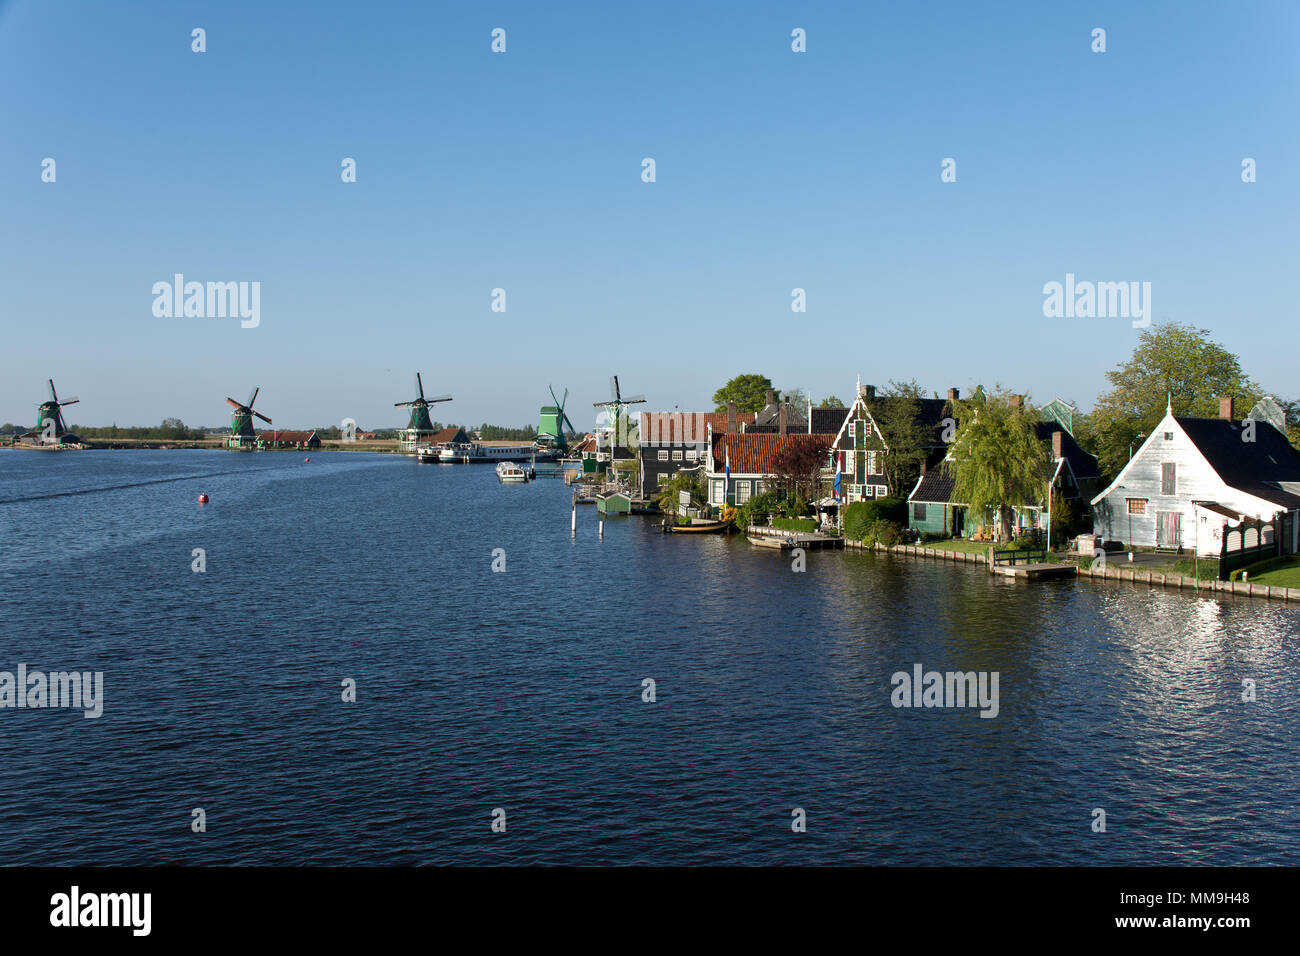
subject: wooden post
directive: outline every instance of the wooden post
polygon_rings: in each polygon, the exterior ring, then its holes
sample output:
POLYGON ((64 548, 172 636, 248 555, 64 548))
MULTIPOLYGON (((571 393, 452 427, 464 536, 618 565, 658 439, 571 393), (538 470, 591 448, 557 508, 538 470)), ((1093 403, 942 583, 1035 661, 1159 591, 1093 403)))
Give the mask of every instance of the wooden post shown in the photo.
POLYGON ((576 510, 577 494, 575 490, 573 494, 572 502, 571 523, 571 537, 576 537, 576 510))
POLYGON ((604 521, 602 516, 598 520, 598 537, 603 539, 603 527, 604 521))

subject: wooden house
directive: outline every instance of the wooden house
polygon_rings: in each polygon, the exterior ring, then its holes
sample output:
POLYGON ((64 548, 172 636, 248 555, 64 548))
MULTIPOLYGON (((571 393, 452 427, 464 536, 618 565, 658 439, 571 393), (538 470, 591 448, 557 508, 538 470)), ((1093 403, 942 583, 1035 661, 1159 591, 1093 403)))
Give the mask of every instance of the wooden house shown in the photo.
MULTIPOLYGON (((1100 478, 1100 470, 1097 458, 1085 451, 1068 431, 1063 430, 1055 420, 1035 422, 1035 430, 1040 441, 1050 445, 1051 474, 1044 475, 1042 501, 1018 503, 1012 508, 1012 527, 1017 531, 1032 527, 1045 527, 1046 517, 1043 513, 1047 492, 1047 481, 1055 474, 1054 494, 1064 502, 1087 503, 1100 478)), ((922 533, 962 537, 974 534, 982 522, 968 518, 968 504, 954 500, 955 473, 951 459, 946 457, 937 461, 928 460, 922 464, 922 473, 908 496, 908 527, 922 533)))
POLYGON ((739 506, 771 487, 772 479, 780 475, 777 459, 784 451, 797 446, 815 448, 824 453, 829 449, 830 436, 791 432, 784 434, 743 432, 711 436, 705 471, 708 487, 708 503, 717 509, 725 505, 739 506))
POLYGON ((1267 421, 1235 420, 1234 400, 1226 397, 1220 401, 1220 416, 1214 419, 1177 416, 1170 409, 1109 487, 1092 499, 1095 534, 1107 541, 1119 541, 1130 547, 1190 551, 1238 563, 1242 548, 1271 549, 1277 553, 1296 553, 1300 548, 1300 456, 1282 433, 1267 421))
POLYGON ((705 464, 711 434, 733 433, 754 422, 755 413, 737 413, 733 404, 729 411, 720 413, 686 412, 641 412, 639 422, 639 480, 642 500, 649 500, 657 495, 660 487, 680 471, 702 468, 705 464))
POLYGON ((904 399, 889 397, 877 398, 874 386, 858 384, 854 404, 845 412, 833 443, 834 468, 839 477, 841 498, 846 503, 890 496, 902 496, 908 489, 891 487, 884 466, 885 456, 903 450, 889 448, 880 426, 872 412, 887 404, 908 402, 913 404, 918 430, 926 436, 918 449, 909 449, 908 454, 920 454, 925 461, 935 463, 942 460, 946 452, 944 437, 946 419, 951 420, 953 401, 960 397, 957 389, 950 389, 947 399, 904 399))
POLYGON ((257 434, 257 448, 287 448, 307 450, 315 450, 321 448, 321 441, 316 431, 266 430, 257 434))

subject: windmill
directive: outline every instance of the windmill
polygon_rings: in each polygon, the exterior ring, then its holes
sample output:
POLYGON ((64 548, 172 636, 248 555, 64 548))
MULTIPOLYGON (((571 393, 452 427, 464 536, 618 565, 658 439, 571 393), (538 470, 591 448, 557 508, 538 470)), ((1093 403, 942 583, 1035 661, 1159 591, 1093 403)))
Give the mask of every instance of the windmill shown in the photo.
POLYGON ((402 444, 412 446, 416 445, 422 435, 433 434, 435 430, 428 411, 429 405, 453 400, 451 395, 444 395, 426 399, 423 389, 420 373, 416 372, 415 377, 415 385, 417 397, 408 401, 396 403, 394 407, 410 407, 410 418, 406 429, 402 430, 400 438, 402 444))
POLYGON ((273 423, 270 418, 252 409, 252 407, 261 388, 255 386, 246 403, 240 403, 227 396, 226 402, 236 410, 232 414, 230 435, 228 446, 234 448, 254 447, 256 443, 256 435, 252 420, 254 416, 269 424, 273 423))
POLYGON ((38 444, 80 443, 80 438, 69 431, 61 410, 63 406, 79 403, 79 399, 75 396, 66 400, 59 399, 52 379, 48 380, 49 400, 39 404, 38 417, 34 436, 38 444))
POLYGON ((626 397, 622 396, 618 378, 615 374, 610 380, 611 400, 593 403, 593 407, 606 409, 608 420, 607 427, 610 437, 611 461, 615 450, 620 443, 627 447, 632 444, 630 432, 627 426, 625 417, 627 405, 645 403, 646 399, 641 395, 626 397))
POLYGON ((563 399, 556 399, 553 387, 548 386, 554 404, 541 406, 537 439, 540 444, 553 446, 560 454, 566 454, 570 448, 566 433, 566 425, 568 434, 576 434, 577 430, 569 419, 564 409, 569 394, 566 387, 563 399))

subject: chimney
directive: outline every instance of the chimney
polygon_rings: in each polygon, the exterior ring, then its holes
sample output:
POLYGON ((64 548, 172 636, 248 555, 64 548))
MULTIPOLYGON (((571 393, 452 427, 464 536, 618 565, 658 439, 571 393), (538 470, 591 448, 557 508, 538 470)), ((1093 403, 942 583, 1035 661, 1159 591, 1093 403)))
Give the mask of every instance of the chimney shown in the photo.
POLYGON ((788 415, 789 403, 785 402, 780 404, 778 411, 778 435, 783 436, 787 435, 788 425, 788 415))
POLYGON ((923 478, 928 472, 928 458, 922 457, 920 465, 920 474, 923 478))
POLYGON ((1063 431, 1057 430, 1052 433, 1052 456, 1054 460, 1064 457, 1063 446, 1063 431))
POLYGON ((776 402, 774 389, 770 388, 766 390, 765 399, 765 403, 767 407, 773 406, 776 402))
POLYGON ((959 400, 960 396, 959 390, 956 388, 949 388, 948 391, 947 397, 949 401, 954 401, 959 400))
POLYGON ((1010 406, 1014 411, 1020 411, 1023 407, 1023 396, 1018 394, 1010 396, 1009 400, 1010 406))
POLYGON ((1235 399, 1231 396, 1224 396, 1219 399, 1219 418, 1230 421, 1235 421, 1235 399))
POLYGON ((861 387, 861 394, 866 400, 871 401, 875 399, 875 394, 876 390, 874 385, 869 384, 861 387))
POLYGON ((737 433, 737 406, 735 402, 728 402, 727 412, 726 435, 732 435, 737 433))

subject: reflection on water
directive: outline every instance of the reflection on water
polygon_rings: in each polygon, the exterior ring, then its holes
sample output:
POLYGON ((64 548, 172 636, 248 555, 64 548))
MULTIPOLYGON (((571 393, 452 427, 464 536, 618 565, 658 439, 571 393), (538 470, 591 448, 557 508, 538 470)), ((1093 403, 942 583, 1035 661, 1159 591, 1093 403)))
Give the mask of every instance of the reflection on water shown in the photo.
POLYGON ((490 470, 360 454, 255 455, 197 452, 93 452, 72 454, 0 453, 0 583, 8 600, 0 664, 104 670, 105 715, 95 722, 61 712, 0 710, 0 850, 10 862, 385 863, 389 862, 734 863, 1297 863, 1300 853, 1295 756, 1298 610, 1273 603, 1202 599, 1113 582, 1003 582, 976 568, 859 553, 809 552, 806 573, 736 537, 680 538, 641 518, 611 520, 599 540, 592 510, 580 511, 578 539, 569 539, 569 494, 556 480, 501 487, 490 470), (923 668, 1000 673, 1000 716, 988 721, 973 710, 893 708, 890 674, 923 668), (490 839, 488 811, 509 810, 509 841, 490 839), (189 810, 204 805, 210 833, 191 840, 189 810), (790 832, 791 808, 807 810, 808 833, 790 832), (342 678, 357 679, 358 703, 340 702, 342 678), (193 547, 206 548, 208 572, 189 570, 193 547), (506 550, 507 571, 491 573, 492 549, 506 550), (641 702, 643 678, 656 680, 657 702, 641 702), (1107 810, 1107 833, 1091 832, 1096 807, 1107 810), (14 502, 64 489, 92 494, 14 502), (1242 680, 1256 681, 1257 700, 1242 702, 1242 680))

